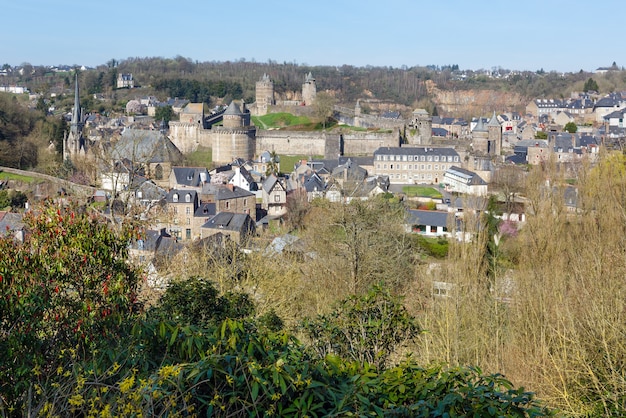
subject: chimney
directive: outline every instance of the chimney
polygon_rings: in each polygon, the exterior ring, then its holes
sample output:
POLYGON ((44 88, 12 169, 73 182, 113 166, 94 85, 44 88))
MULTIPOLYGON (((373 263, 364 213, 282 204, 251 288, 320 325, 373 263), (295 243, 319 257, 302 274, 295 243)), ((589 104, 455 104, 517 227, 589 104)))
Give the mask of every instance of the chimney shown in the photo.
POLYGON ((230 191, 234 191, 234 185, 229 183, 228 185, 227 183, 227 186, 230 191))

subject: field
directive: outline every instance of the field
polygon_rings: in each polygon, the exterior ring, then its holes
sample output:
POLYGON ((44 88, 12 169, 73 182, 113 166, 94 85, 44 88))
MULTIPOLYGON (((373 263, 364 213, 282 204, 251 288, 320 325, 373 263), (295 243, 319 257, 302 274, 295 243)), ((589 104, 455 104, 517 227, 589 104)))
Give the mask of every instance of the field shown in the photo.
POLYGON ((417 186, 404 186, 401 191, 409 197, 428 197, 437 199, 442 197, 441 193, 433 187, 417 186))

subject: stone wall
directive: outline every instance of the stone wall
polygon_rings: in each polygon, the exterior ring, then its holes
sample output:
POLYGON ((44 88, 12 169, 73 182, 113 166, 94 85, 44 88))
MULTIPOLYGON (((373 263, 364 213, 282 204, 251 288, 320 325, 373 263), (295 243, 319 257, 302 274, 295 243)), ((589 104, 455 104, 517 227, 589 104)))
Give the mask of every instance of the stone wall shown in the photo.
POLYGON ((343 135, 343 155, 354 156, 373 155, 375 150, 381 147, 400 147, 400 138, 398 130, 395 130, 391 133, 356 132, 343 135))
POLYGON ((328 134, 320 132, 304 132, 290 131, 265 130, 261 131, 257 131, 256 144, 257 155, 264 150, 273 151, 279 154, 292 155, 319 155, 326 156, 326 140, 339 142, 340 136, 335 134, 328 134))

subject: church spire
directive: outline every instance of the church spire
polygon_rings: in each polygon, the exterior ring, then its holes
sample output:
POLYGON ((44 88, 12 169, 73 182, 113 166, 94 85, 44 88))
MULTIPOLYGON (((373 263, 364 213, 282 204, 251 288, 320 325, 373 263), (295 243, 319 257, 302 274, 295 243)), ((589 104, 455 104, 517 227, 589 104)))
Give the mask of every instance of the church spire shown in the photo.
POLYGON ((78 135, 80 131, 82 121, 82 117, 80 105, 79 92, 78 76, 78 72, 76 72, 75 81, 75 96, 73 114, 72 112, 71 131, 76 135, 78 135))

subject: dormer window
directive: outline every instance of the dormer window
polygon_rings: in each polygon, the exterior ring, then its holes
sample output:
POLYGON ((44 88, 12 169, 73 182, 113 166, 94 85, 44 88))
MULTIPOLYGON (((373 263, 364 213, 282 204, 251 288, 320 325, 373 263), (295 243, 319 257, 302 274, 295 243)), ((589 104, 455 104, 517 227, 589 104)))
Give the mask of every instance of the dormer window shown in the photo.
POLYGON ((172 196, 172 201, 174 202, 178 202, 179 200, 179 195, 176 193, 175 192, 172 196))
POLYGON ((185 201, 188 203, 191 202, 191 194, 187 193, 185 197, 185 201))

